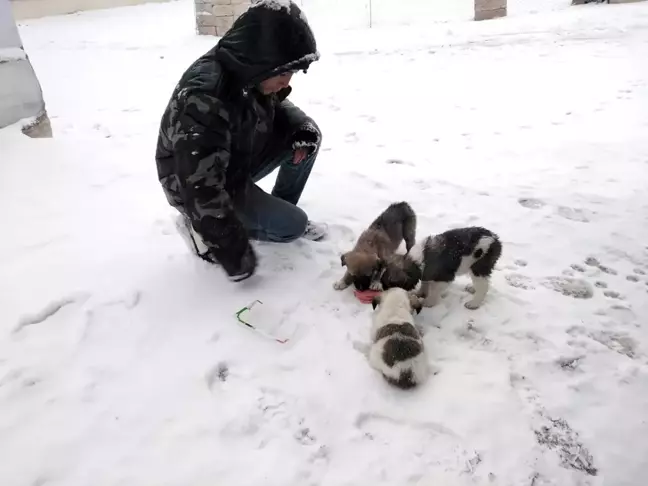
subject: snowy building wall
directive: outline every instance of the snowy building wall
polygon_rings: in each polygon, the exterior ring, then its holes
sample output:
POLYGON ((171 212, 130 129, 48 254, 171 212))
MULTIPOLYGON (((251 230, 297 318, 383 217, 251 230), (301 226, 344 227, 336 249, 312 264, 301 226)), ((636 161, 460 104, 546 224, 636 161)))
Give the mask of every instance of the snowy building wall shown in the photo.
MULTIPOLYGON (((336 29, 372 27, 418 23, 423 21, 468 20, 473 17, 474 0, 310 0, 294 0, 304 11, 314 28, 336 29)), ((199 34, 220 36, 230 28, 236 18, 250 6, 251 0, 194 0, 197 30, 199 34)))
POLYGON ((474 0, 328 0, 295 0, 305 11, 311 24, 316 29, 338 29, 378 27, 428 23, 436 21, 461 20, 469 20, 473 18, 474 0))
MULTIPOLYGON (((31 64, 25 53, 15 21, 13 17, 9 0, 0 0, 0 128, 10 125, 25 119, 37 119, 45 124, 39 126, 44 129, 45 135, 51 135, 45 109, 41 87, 31 64)), ((29 129, 36 128, 38 124, 33 124, 29 129)))
POLYGON ((134 5, 152 2, 162 2, 168 0, 11 0, 14 16, 18 20, 32 18, 37 18, 46 16, 67 14, 80 11, 109 8, 134 5))

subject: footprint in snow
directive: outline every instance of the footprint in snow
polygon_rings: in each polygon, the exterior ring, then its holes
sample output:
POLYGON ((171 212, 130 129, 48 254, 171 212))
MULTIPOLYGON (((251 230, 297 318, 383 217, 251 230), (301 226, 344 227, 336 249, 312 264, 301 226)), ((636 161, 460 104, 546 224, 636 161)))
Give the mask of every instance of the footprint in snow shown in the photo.
POLYGON ((585 260, 585 264, 590 266, 594 266, 598 267, 600 264, 599 260, 597 258, 593 257, 587 257, 585 260))
POLYGON ((593 215, 593 213, 589 211, 583 209, 566 207, 564 206, 559 206, 556 211, 558 215, 566 219, 577 222, 588 223, 593 215))
POLYGON ((209 390, 213 390, 217 383, 218 382, 226 382, 229 376, 229 366, 226 362, 222 361, 208 370, 205 376, 205 381, 209 390))
POLYGON ((291 433, 293 438, 300 444, 305 446, 316 445, 318 442, 317 437, 308 425, 306 417, 300 415, 298 411, 291 406, 293 401, 292 397, 285 395, 280 392, 266 389, 263 396, 259 398, 257 406, 263 416, 263 421, 266 425, 272 422, 279 426, 287 433, 291 433))
POLYGON ((505 275, 505 280, 507 284, 513 287, 522 289, 527 290, 531 290, 535 289, 532 279, 528 276, 516 273, 513 273, 505 275))
POLYGON ((546 204, 545 202, 539 199, 535 198, 520 198, 519 200, 518 198, 518 203, 522 206, 529 209, 539 209, 545 206, 546 204))
POLYGON ((360 140, 359 139, 358 135, 354 132, 350 132, 345 135, 345 142, 350 143, 356 143, 360 140))
POLYGON ((626 334, 612 331, 600 331, 591 334, 591 338, 610 349, 610 350, 625 356, 631 359, 635 359, 636 357, 637 342, 632 338, 626 334))
POLYGON ((600 330, 594 330, 586 328, 582 326, 573 326, 566 331, 570 335, 575 337, 584 336, 606 347, 612 351, 632 359, 636 359, 637 349, 637 342, 626 333, 616 331, 600 330))
POLYGON ((584 260, 586 265, 598 268, 601 271, 610 275, 616 275, 619 273, 614 269, 602 264, 597 258, 593 257, 588 257, 584 260))
POLYGON ((297 442, 303 445, 310 445, 316 442, 316 437, 312 435, 312 433, 308 427, 303 428, 299 429, 295 432, 293 436, 297 442))
POLYGON ((624 298, 619 292, 612 290, 607 290, 602 293, 606 296, 606 297, 623 300, 624 298))
POLYGON ((576 278, 552 276, 544 279, 542 285, 547 288, 566 296, 578 299, 590 299, 593 295, 593 287, 585 280, 576 278))
POLYGON ((568 371, 573 371, 577 369, 581 360, 585 357, 582 355, 574 356, 560 357, 556 362, 558 366, 562 369, 568 371))
POLYGON ((562 465, 565 467, 578 470, 592 476, 596 476, 598 472, 595 466, 593 457, 581 441, 578 433, 574 431, 564 419, 554 419, 546 417, 545 425, 535 430, 536 440, 538 444, 556 452, 561 459, 562 465))
POLYGON ((612 275, 617 275, 618 273, 616 270, 610 267, 603 265, 599 265, 598 269, 599 268, 602 272, 612 275))
POLYGON ((394 158, 386 160, 386 163, 390 165, 401 165, 414 166, 414 164, 410 162, 405 161, 401 159, 397 159, 394 158))

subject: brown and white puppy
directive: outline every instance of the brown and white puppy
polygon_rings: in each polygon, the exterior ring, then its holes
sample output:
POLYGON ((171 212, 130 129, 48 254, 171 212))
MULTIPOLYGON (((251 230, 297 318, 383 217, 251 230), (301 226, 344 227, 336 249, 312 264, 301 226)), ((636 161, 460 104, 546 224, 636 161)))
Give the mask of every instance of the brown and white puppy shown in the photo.
POLYGON ((360 291, 370 290, 382 290, 381 278, 385 269, 387 259, 392 256, 404 239, 407 252, 414 246, 416 233, 416 216, 410 205, 406 201, 392 204, 376 218, 366 230, 359 237, 354 248, 341 256, 341 265, 347 267, 344 276, 333 284, 336 290, 344 290, 352 284, 360 291))
POLYGON ((394 287, 375 297, 372 303, 374 310, 372 317, 371 336, 372 343, 368 355, 370 366, 379 371, 388 383, 402 389, 412 388, 422 383, 431 374, 422 338, 414 323, 414 313, 419 314, 422 307, 418 298, 402 288, 394 287))

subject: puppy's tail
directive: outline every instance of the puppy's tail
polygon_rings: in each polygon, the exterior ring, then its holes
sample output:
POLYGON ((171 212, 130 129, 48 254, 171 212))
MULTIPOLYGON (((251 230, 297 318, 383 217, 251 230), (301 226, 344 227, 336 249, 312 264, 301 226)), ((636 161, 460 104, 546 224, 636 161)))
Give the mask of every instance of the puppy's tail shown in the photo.
POLYGON ((502 244, 497 235, 487 230, 483 230, 484 234, 479 239, 473 251, 473 257, 478 260, 486 256, 495 256, 495 260, 497 260, 501 254, 502 250, 502 244))
POLYGON ((399 369, 397 377, 390 373, 383 371, 382 375, 388 383, 402 389, 409 389, 418 385, 420 380, 414 370, 414 360, 420 356, 423 351, 422 343, 412 338, 397 335, 391 337, 385 342, 382 357, 385 364, 393 370, 395 368, 399 369))
POLYGON ((389 376, 384 374, 382 375, 387 382, 391 385, 395 386, 401 389, 406 390, 414 388, 419 384, 415 379, 414 374, 411 369, 406 369, 401 372, 398 379, 389 376))
POLYGON ((471 271, 476 275, 482 277, 486 277, 490 276, 494 268, 502 253, 502 243, 497 235, 489 231, 488 233, 481 236, 472 254, 475 259, 475 263, 472 264, 471 271))
POLYGON ((414 246, 416 238, 417 220, 416 214, 411 206, 407 202, 404 201, 392 204, 393 208, 398 211, 401 217, 403 232, 403 238, 406 244, 406 250, 409 251, 414 246))

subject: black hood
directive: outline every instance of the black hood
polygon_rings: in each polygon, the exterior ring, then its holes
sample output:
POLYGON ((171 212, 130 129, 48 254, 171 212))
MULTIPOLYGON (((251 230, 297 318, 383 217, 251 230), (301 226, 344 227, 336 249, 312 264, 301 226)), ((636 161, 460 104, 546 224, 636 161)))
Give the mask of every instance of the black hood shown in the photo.
POLYGON ((287 0, 261 0, 254 4, 235 21, 233 25, 220 40, 214 50, 215 57, 224 64, 228 71, 232 72, 243 86, 255 85, 264 80, 288 70, 307 70, 310 64, 319 59, 315 38, 300 8, 287 0))

